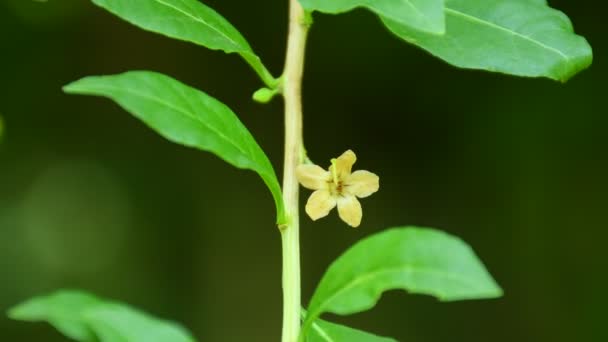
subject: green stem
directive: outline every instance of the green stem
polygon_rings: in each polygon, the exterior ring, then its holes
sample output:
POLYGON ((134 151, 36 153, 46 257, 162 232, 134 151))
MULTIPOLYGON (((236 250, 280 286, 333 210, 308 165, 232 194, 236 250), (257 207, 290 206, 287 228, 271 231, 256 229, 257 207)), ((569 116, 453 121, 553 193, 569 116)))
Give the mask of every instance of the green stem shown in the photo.
POLYGON ((282 342, 297 342, 300 331, 301 286, 300 277, 299 224, 299 186, 296 176, 296 167, 302 163, 302 111, 301 90, 306 40, 308 28, 304 11, 297 0, 290 0, 288 45, 284 72, 283 94, 285 101, 285 143, 283 193, 286 211, 289 219, 288 224, 281 229, 282 239, 283 273, 283 317, 282 342))

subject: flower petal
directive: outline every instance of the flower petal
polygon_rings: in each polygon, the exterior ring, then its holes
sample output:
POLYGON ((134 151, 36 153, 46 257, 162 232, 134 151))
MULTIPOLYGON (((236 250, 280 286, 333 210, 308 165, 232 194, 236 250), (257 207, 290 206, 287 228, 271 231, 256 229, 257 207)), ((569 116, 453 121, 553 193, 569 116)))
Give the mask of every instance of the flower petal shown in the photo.
POLYGON ((299 182, 306 188, 314 190, 325 189, 327 186, 327 182, 331 180, 331 174, 319 166, 315 165, 305 164, 298 166, 296 170, 296 175, 299 182))
POLYGON ((340 218, 344 221, 351 226, 356 228, 360 225, 362 217, 362 208, 360 203, 355 196, 345 196, 339 198, 337 202, 338 210, 340 218))
POLYGON ((335 159, 330 167, 330 171, 334 172, 333 171, 333 167, 337 175, 338 179, 343 179, 351 174, 352 167, 356 161, 356 155, 352 150, 348 150, 339 157, 335 159))
POLYGON ((305 208, 306 212, 312 220, 316 220, 321 218, 327 216, 332 209, 336 206, 336 199, 330 194, 328 190, 318 190, 314 192, 309 198, 305 208))
POLYGON ((379 177, 375 174, 371 172, 363 170, 359 170, 352 173, 345 181, 346 190, 351 194, 356 196, 360 198, 364 198, 369 196, 379 190, 379 177))

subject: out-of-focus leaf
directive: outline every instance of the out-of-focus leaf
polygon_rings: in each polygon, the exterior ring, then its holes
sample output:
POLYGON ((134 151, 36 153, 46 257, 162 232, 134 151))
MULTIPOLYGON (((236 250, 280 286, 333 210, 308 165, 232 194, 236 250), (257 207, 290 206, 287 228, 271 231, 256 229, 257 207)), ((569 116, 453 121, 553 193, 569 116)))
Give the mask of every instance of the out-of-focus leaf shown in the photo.
POLYGON ((87 322, 103 342, 193 342, 196 340, 181 326, 175 323, 157 319, 125 305, 114 303, 104 303, 85 313, 85 317, 87 322))
POLYGON ((8 314, 11 319, 23 321, 36 322, 47 322, 63 334, 68 337, 75 340, 85 342, 97 342, 96 336, 84 319, 84 313, 91 308, 100 304, 102 302, 97 298, 87 293, 76 291, 60 291, 47 296, 32 298, 18 305, 10 310, 8 314))
POLYGON ((9 311, 9 317, 18 320, 36 322, 48 322, 66 336, 77 341, 84 342, 192 342, 196 341, 184 328, 175 323, 158 319, 125 305, 100 299, 92 295, 79 291, 60 291, 50 295, 33 298, 17 306, 9 311))

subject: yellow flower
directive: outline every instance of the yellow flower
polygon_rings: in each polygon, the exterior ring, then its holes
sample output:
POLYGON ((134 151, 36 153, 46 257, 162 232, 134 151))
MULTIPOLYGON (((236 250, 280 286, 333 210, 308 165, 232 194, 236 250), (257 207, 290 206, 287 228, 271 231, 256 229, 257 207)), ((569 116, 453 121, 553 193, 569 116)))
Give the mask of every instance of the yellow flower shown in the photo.
POLYGON ((332 164, 327 171, 316 165, 300 165, 297 169, 297 177, 302 186, 314 190, 306 205, 306 213, 314 220, 327 216, 332 209, 337 206, 340 218, 352 227, 359 227, 362 217, 362 208, 357 198, 367 197, 379 190, 379 178, 376 174, 366 171, 360 170, 351 173, 352 166, 356 161, 356 154, 349 149, 339 157, 332 160, 332 164))

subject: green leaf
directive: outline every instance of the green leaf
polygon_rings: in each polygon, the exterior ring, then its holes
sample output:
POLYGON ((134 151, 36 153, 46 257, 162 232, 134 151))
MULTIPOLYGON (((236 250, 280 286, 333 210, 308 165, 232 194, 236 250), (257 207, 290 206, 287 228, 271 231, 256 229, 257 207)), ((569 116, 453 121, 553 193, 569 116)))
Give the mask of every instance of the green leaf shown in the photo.
POLYGON ((87 77, 63 87, 65 92, 75 94, 94 95, 108 97, 167 139, 173 142, 213 153, 238 168, 253 170, 259 174, 270 190, 274 198, 277 212, 277 224, 286 223, 280 185, 270 161, 250 133, 237 117, 227 106, 203 92, 185 85, 167 76, 158 73, 143 71, 134 71, 118 75, 87 77))
POLYGON ((87 293, 76 291, 58 291, 56 293, 31 299, 17 306, 9 311, 9 316, 13 319, 25 321, 38 322, 47 321, 63 334, 72 339, 83 342, 195 342, 194 338, 182 327, 174 323, 157 319, 126 305, 103 300, 87 293))
POLYGON ((366 8, 377 14, 406 26, 412 29, 435 34, 443 34, 445 30, 444 5, 444 0, 334 0, 330 1, 326 0, 300 0, 300 2, 305 9, 309 11, 318 11, 326 13, 335 14, 346 12, 358 7, 366 8))
POLYGON ((8 315, 11 319, 32 322, 39 322, 46 321, 67 337, 78 341, 89 342, 97 342, 96 336, 92 330, 84 320, 84 313, 89 309, 101 303, 99 299, 91 295, 82 292, 74 291, 60 291, 47 296, 33 298, 9 310, 8 315))
POLYGON ((584 38, 574 34, 570 20, 562 13, 547 6, 543 0, 445 0, 446 34, 442 36, 428 34, 414 30, 387 17, 382 19, 389 30, 406 41, 421 47, 438 57, 457 67, 479 69, 529 77, 546 77, 561 81, 565 81, 592 63, 592 50, 584 38))
POLYGON ((358 330, 345 326, 328 322, 317 318, 311 326, 310 333, 307 338, 306 342, 397 342, 394 339, 375 335, 364 331, 358 330))
POLYGON ((215 50, 221 50, 227 53, 239 53, 268 86, 272 88, 276 86, 277 82, 260 60, 241 33, 216 11, 196 0, 142 0, 136 1, 114 0, 91 0, 97 5, 105 9, 138 27, 173 38, 190 42, 215 50))
POLYGON ((470 299, 494 298, 502 295, 502 291, 468 245, 459 239, 445 233, 431 229, 409 227, 411 228, 395 228, 376 234, 357 243, 336 260, 324 275, 311 299, 303 330, 308 331, 312 322, 325 312, 346 315, 370 309, 375 305, 384 291, 395 289, 402 289, 412 293, 432 295, 443 301, 450 301, 470 299))
POLYGON ((194 342, 195 340, 183 327, 172 322, 159 320, 139 311, 124 305, 115 303, 104 303, 85 313, 86 320, 102 342, 194 342))

